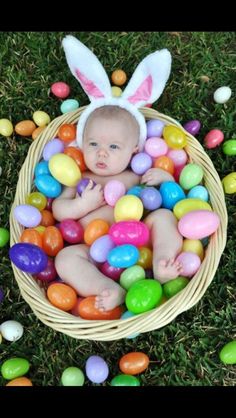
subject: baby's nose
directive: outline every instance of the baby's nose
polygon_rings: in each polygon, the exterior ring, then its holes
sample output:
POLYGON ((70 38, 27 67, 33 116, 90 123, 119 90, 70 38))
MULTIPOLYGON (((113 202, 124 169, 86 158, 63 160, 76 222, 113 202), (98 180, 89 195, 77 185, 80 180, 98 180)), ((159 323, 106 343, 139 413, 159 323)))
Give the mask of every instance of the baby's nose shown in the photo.
POLYGON ((107 151, 104 147, 100 147, 102 148, 99 148, 98 153, 99 156, 106 156, 107 155, 107 151))

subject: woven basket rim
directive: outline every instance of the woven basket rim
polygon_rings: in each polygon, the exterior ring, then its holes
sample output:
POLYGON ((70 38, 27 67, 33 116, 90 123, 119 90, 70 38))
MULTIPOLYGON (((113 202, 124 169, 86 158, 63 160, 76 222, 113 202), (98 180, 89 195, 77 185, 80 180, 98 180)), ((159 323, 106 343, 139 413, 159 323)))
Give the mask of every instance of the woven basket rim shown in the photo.
MULTIPOLYGON (((220 259, 226 244, 228 219, 224 193, 221 181, 213 163, 197 139, 187 132, 178 121, 151 108, 141 108, 140 110, 147 120, 154 119, 162 120, 165 124, 179 126, 187 136, 187 145, 185 149, 188 154, 190 162, 194 162, 201 165, 204 171, 204 182, 209 192, 212 209, 220 216, 220 225, 218 229, 210 238, 204 259, 198 271, 183 290, 160 306, 150 311, 129 318, 125 320, 85 320, 63 311, 53 306, 46 297, 44 288, 30 275, 20 270, 11 262, 13 272, 23 298, 29 305, 35 314, 42 322, 55 330, 75 338, 80 339, 103 341, 115 340, 127 337, 138 332, 142 333, 158 329, 168 324, 181 313, 189 309, 199 301, 214 278, 220 259)), ((66 123, 76 123, 87 105, 74 111, 55 118, 31 145, 23 165, 20 171, 14 199, 10 214, 10 247, 18 242, 24 228, 17 222, 13 215, 13 210, 17 205, 25 203, 25 196, 31 192, 35 165, 41 159, 44 146, 50 139, 54 138, 61 124, 66 123)))

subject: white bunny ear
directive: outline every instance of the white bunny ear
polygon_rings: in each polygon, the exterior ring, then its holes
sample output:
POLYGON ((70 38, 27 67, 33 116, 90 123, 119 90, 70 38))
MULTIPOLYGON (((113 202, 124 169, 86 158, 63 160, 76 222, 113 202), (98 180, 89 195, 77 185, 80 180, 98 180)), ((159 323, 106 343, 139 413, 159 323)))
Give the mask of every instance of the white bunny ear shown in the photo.
POLYGON ((63 39, 62 43, 66 56, 67 61, 70 69, 72 73, 77 79, 80 83, 85 92, 88 96, 91 101, 102 98, 106 97, 107 98, 111 97, 111 86, 108 77, 104 68, 96 56, 84 44, 74 37, 69 35, 63 39))
POLYGON ((171 54, 167 49, 163 49, 155 52, 143 59, 136 69, 121 97, 127 100, 131 103, 138 108, 147 104, 151 104, 157 100, 163 91, 170 74, 171 64, 171 54))

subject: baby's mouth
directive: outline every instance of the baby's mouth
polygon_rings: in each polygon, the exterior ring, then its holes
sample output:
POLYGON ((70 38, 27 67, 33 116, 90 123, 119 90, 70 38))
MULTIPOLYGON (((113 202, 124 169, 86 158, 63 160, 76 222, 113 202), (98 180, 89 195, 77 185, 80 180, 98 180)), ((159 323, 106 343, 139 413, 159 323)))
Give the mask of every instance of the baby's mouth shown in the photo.
POLYGON ((98 162, 97 164, 96 162, 96 167, 102 169, 108 168, 107 167, 107 165, 106 164, 102 162, 98 162))

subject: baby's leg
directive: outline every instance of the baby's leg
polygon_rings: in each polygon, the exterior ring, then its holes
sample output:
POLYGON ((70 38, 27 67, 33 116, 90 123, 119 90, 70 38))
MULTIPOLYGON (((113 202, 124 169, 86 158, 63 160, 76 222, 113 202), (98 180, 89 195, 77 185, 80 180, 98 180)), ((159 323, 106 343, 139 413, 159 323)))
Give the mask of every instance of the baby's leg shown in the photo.
POLYGON ((175 278, 181 274, 182 270, 182 265, 174 260, 181 251, 183 240, 177 228, 177 220, 171 211, 167 209, 159 209, 147 216, 144 222, 145 222, 151 231, 151 236, 153 248, 153 267, 154 277, 162 283, 164 283, 175 278))
POLYGON ((125 290, 121 286, 111 279, 102 274, 95 266, 90 258, 88 246, 83 244, 66 247, 57 254, 55 261, 55 266, 58 274, 64 282, 70 285, 77 291, 79 295, 86 297, 89 296, 96 295, 95 307, 96 307, 102 311, 110 310, 122 304, 125 298, 125 290))
POLYGON ((85 216, 79 220, 79 221, 83 227, 84 228, 92 221, 95 219, 102 219, 108 222, 109 225, 112 225, 114 222, 114 208, 108 205, 105 205, 89 213, 85 216))

